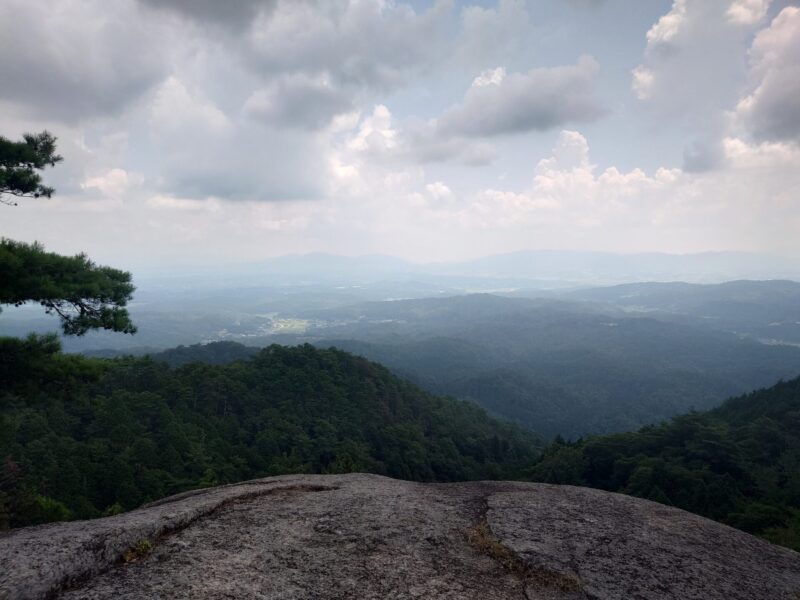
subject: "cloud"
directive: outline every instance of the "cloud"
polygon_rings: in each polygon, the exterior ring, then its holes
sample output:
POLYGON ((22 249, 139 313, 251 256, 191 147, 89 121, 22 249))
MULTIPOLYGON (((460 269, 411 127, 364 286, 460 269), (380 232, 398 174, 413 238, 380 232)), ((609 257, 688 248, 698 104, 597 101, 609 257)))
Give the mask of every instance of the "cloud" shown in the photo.
POLYGON ((485 137, 524 132, 534 130, 543 131, 572 122, 591 121, 602 115, 605 111, 594 95, 594 84, 599 68, 597 62, 590 57, 582 57, 576 65, 536 69, 523 73, 506 74, 502 69, 485 72, 476 79, 461 103, 446 110, 438 120, 437 129, 443 136, 485 137))
POLYGON ((351 157, 349 161, 365 162, 392 165, 412 165, 449 162, 474 166, 487 164, 495 158, 496 153, 493 147, 483 142, 458 136, 441 135, 437 129, 435 120, 429 121, 422 121, 411 119, 399 124, 395 122, 391 112, 385 105, 377 105, 370 114, 354 124, 347 136, 343 147, 351 157))
POLYGON ((179 79, 171 77, 157 90, 147 108, 141 127, 148 133, 146 153, 159 158, 150 167, 161 193, 187 199, 215 198, 233 200, 285 201, 290 199, 318 197, 321 187, 320 179, 324 162, 324 153, 317 139, 305 132, 269 129, 250 119, 226 114, 199 90, 189 88, 179 79))
POLYGON ((725 157, 721 144, 717 141, 696 141, 684 149, 683 156, 683 170, 687 172, 698 173, 712 170, 718 168, 723 164, 725 157))
POLYGON ((89 117, 114 115, 136 101, 165 76, 168 50, 164 46, 163 29, 156 24, 146 23, 130 1, 120 0, 73 2, 66 0, 54 0, 50 2, 31 2, 27 0, 6 0, 0 6, 0 78, 0 99, 14 104, 15 108, 25 113, 42 118, 72 122, 89 117))
POLYGON ((745 75, 746 65, 742 59, 752 31, 767 12, 768 0, 748 0, 702 1, 674 0, 670 10, 659 18, 646 34, 647 43, 643 62, 632 70, 631 88, 635 96, 659 117, 682 122, 695 130, 720 129, 722 110, 729 107, 730 98, 736 94, 745 75))
POLYGON ((652 52, 660 47, 668 44, 674 40, 685 26, 688 19, 687 8, 689 0, 675 0, 669 12, 661 17, 648 31, 646 35, 648 52, 652 52))
POLYGON ((655 75, 653 71, 642 65, 638 65, 632 72, 632 89, 634 93, 639 100, 643 100, 647 99, 653 94, 653 90, 655 83, 655 75))
MULTIPOLYGON (((649 174, 638 168, 624 171, 612 166, 601 170, 591 161, 588 141, 577 131, 562 131, 550 157, 538 161, 530 185, 523 189, 507 190, 489 188, 452 204, 448 218, 438 213, 437 223, 448 222, 472 234, 474 248, 488 238, 491 244, 505 244, 509 247, 592 248, 602 247, 618 251, 674 251, 673 241, 679 239, 685 252, 725 248, 742 248, 779 253, 796 251, 792 233, 800 224, 800 148, 793 144, 778 142, 751 144, 737 138, 726 138, 719 147, 726 168, 697 173, 662 167, 649 174)), ((418 215, 419 227, 423 227, 423 217, 418 215)))
POLYGON ((486 70, 473 80, 472 87, 482 87, 490 85, 500 86, 506 76, 506 69, 503 67, 498 67, 496 68, 486 70))
POLYGON ((302 74, 280 77, 268 86, 255 91, 245 103, 244 112, 248 115, 279 127, 295 127, 303 129, 319 129, 328 125, 334 116, 353 110, 352 100, 347 93, 334 87, 325 77, 312 78, 302 74))
POLYGON ((155 127, 161 132, 179 130, 183 129, 221 131, 229 127, 230 122, 227 116, 214 104, 196 95, 191 94, 184 83, 176 77, 172 76, 165 81, 156 92, 150 106, 151 118, 155 127))
POLYGON ((82 190, 95 191, 107 198, 116 199, 122 198, 130 189, 143 183, 144 179, 142 175, 137 173, 130 173, 124 169, 118 168, 113 168, 103 173, 88 177, 81 184, 82 190))
POLYGON ((497 156, 497 150, 491 145, 483 141, 461 136, 442 135, 438 130, 435 123, 424 123, 412 122, 407 124, 402 140, 404 144, 403 148, 408 159, 422 164, 427 163, 442 163, 449 162, 472 166, 482 166, 490 164, 497 156))
POLYGON ((735 110, 735 118, 756 140, 800 140, 800 51, 800 7, 785 7, 768 27, 758 33, 750 51, 750 74, 755 83, 751 92, 739 101, 735 110))
POLYGON ((464 7, 461 12, 461 34, 456 54, 463 62, 471 67, 490 64, 494 60, 500 59, 504 53, 522 39, 529 24, 529 17, 525 4, 522 0, 500 0, 495 7, 469 6, 464 7))
POLYGON ((730 121, 726 116, 731 107, 731 99, 738 97, 747 76, 746 51, 753 34, 767 13, 771 0, 729 0, 707 1, 674 0, 669 10, 656 21, 646 34, 647 45, 642 63, 631 71, 631 90, 659 127, 683 128, 690 139, 683 151, 683 170, 696 173, 722 168, 725 158, 720 149, 720 141, 728 132, 730 121))
POLYGON ((591 57, 582 57, 576 65, 532 70, 527 73, 508 73, 503 66, 485 70, 475 77, 462 102, 447 109, 437 118, 427 120, 409 119, 396 124, 389 109, 383 105, 376 106, 372 114, 364 118, 347 143, 348 150, 358 152, 368 160, 389 163, 419 164, 448 162, 474 166, 486 165, 493 161, 497 153, 494 147, 484 140, 499 136, 551 129, 569 122, 595 120, 605 111, 593 93, 594 81, 599 67, 591 57))
POLYGON ((156 9, 169 10, 203 24, 220 25, 240 29, 245 27, 261 12, 269 13, 277 2, 273 0, 236 0, 229 2, 222 2, 218 0, 138 0, 144 5, 156 9))
POLYGON ((772 0, 735 0, 727 10, 726 15, 731 22, 742 25, 751 25, 760 22, 766 15, 772 0))
POLYGON ((324 75, 329 77, 332 84, 374 89, 391 89, 404 82, 415 72, 433 65, 441 54, 445 37, 443 30, 453 2, 437 0, 428 11, 418 13, 410 5, 391 2, 366 2, 358 0, 338 0, 334 2, 318 3, 301 0, 285 0, 278 3, 272 12, 259 14, 248 36, 249 54, 254 65, 261 73, 302 73, 312 76, 324 75))

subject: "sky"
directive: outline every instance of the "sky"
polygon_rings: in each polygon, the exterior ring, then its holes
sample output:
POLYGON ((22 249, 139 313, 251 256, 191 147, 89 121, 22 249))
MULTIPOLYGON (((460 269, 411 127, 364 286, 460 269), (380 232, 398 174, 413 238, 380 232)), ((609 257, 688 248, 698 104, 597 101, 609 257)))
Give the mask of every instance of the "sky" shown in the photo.
POLYGON ((18 207, 0 206, 0 236, 44 243, 48 249, 64 253, 87 252, 93 259, 123 267, 252 261, 292 253, 387 254, 422 262, 457 260, 527 249, 681 253, 734 250, 800 257, 800 2, 781 0, 503 0, 482 2, 373 0, 0 0, 0 135, 16 140, 24 132, 52 131, 64 161, 43 176, 57 190, 52 199, 25 199, 18 207))

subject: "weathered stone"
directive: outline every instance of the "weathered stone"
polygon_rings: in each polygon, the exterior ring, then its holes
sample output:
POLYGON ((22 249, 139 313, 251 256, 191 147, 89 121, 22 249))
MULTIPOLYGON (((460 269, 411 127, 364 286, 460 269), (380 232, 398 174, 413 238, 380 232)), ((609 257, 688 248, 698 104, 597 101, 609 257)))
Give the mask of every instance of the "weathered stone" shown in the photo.
POLYGON ((22 529, 0 537, 0 599, 13 600, 55 597, 66 600, 112 598, 129 600, 197 598, 276 599, 412 598, 493 599, 509 598, 574 599, 800 599, 800 555, 709 520, 651 502, 583 488, 507 482, 420 484, 367 475, 308 476, 270 478, 179 495, 116 517, 22 529))

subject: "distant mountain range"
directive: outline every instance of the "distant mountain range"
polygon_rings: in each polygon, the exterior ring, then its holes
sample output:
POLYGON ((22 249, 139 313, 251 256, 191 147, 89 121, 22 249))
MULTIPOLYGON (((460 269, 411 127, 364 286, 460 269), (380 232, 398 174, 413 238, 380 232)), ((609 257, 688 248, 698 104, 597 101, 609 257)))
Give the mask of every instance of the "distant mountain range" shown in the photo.
POLYGON ((602 252, 532 250, 490 256, 467 261, 428 263, 416 263, 385 255, 368 255, 351 257, 319 253, 283 256, 258 262, 206 267, 202 266, 158 271, 142 270, 137 275, 145 281, 168 280, 174 285, 182 281, 204 281, 218 285, 247 282, 254 284, 274 283, 277 278, 282 278, 283 283, 371 282, 393 280, 439 281, 449 285, 459 282, 515 281, 520 285, 541 284, 562 287, 566 284, 597 285, 643 281, 677 281, 713 283, 737 279, 800 279, 800 260, 752 253, 736 252, 712 252, 689 254, 646 253, 622 254, 602 252))
MULTIPOLYGON (((495 414, 519 423, 546 437, 579 435, 629 430, 690 410, 712 408, 727 397, 800 374, 800 283, 781 281, 741 281, 715 285, 650 283, 545 293, 543 298, 505 297, 487 294, 364 303, 324 309, 299 308, 283 315, 285 321, 303 323, 302 330, 234 338, 252 345, 311 342, 321 346, 333 345, 383 363, 402 376, 431 391, 470 400, 495 414)), ((251 355, 255 349, 228 341, 173 349, 158 355, 158 359, 175 366, 193 361, 220 363, 251 355)))

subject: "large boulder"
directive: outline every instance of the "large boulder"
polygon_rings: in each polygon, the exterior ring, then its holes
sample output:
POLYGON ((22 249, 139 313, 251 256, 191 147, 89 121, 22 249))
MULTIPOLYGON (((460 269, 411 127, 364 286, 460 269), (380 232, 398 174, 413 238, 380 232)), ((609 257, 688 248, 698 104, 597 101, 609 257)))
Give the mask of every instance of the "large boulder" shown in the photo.
POLYGON ((13 600, 44 598, 76 599, 277 599, 412 598, 495 599, 505 598, 580 599, 696 599, 711 600, 800 599, 800 555, 707 519, 649 501, 583 488, 512 482, 419 484, 367 474, 276 477, 181 494, 116 517, 15 530, 0 537, 0 599, 13 600))

